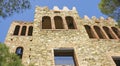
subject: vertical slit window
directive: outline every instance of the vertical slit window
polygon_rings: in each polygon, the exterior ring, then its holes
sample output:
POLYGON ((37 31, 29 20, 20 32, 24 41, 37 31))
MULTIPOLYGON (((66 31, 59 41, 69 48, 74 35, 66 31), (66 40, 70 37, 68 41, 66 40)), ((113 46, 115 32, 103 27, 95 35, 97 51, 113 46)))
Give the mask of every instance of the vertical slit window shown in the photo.
POLYGON ((19 57, 20 58, 22 59, 23 51, 23 47, 17 47, 16 52, 16 53, 19 57))
POLYGON ((51 22, 51 18, 49 16, 45 16, 43 17, 42 18, 42 29, 52 29, 51 22))
POLYGON ((31 25, 28 30, 28 36, 32 36, 33 28, 31 25))
POLYGON ((84 25, 84 26, 89 37, 90 38, 96 38, 94 33, 90 26, 86 25, 84 25))
POLYGON ((54 18, 55 24, 55 28, 58 29, 64 29, 63 25, 63 21, 61 17, 59 16, 55 16, 54 18))
POLYGON ((18 24, 15 28, 13 35, 18 35, 19 34, 20 26, 18 24))
POLYGON ((21 35, 23 35, 23 37, 26 33, 26 26, 23 26, 22 28, 21 35))
POLYGON ((120 40, 120 32, 117 28, 113 27, 111 27, 113 31, 117 36, 120 40))
POLYGON ((105 39, 105 36, 101 30, 98 26, 94 26, 94 28, 96 32, 100 39, 105 39))
POLYGON ((72 49, 55 49, 54 51, 54 55, 55 59, 54 57, 55 62, 55 66, 77 66, 77 61, 75 59, 74 50, 72 49))
POLYGON ((105 32, 110 39, 115 39, 113 34, 112 33, 109 28, 104 26, 103 28, 105 32))
POLYGON ((68 29, 75 29, 75 25, 73 17, 69 16, 65 17, 67 23, 68 29))

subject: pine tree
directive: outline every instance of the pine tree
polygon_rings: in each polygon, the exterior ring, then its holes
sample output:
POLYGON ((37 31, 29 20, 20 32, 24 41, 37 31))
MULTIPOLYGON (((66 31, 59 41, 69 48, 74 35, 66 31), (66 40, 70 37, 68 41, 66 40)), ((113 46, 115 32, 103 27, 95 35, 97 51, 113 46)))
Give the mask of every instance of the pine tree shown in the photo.
POLYGON ((120 0, 101 0, 101 2, 99 4, 99 8, 103 14, 104 14, 115 19, 117 22, 118 20, 119 27, 120 25, 120 0))
POLYGON ((0 66, 25 66, 21 63, 21 59, 14 53, 10 53, 9 50, 9 49, 5 44, 1 44, 0 42, 0 66))
POLYGON ((30 7, 30 1, 28 0, 0 0, 0 16, 4 18, 5 18, 14 14, 15 13, 23 12, 25 9, 29 9, 30 7))

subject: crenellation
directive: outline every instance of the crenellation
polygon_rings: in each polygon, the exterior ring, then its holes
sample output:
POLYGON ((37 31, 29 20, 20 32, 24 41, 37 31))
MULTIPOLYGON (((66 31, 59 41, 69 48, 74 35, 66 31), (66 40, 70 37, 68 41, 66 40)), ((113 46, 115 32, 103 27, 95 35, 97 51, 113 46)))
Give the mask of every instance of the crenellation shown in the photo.
POLYGON ((101 16, 99 19, 102 20, 106 19, 105 18, 101 16))
POLYGON ((89 20, 91 19, 86 15, 84 15, 84 19, 89 20))
MULTIPOLYGON (((13 21, 11 25, 5 40, 5 44, 10 48, 10 52, 16 53, 17 55, 17 48, 23 48, 21 52, 22 56, 22 63, 26 66, 27 66, 31 63, 32 63, 36 66, 62 66, 64 65, 60 65, 56 63, 56 59, 57 61, 56 55, 65 56, 69 56, 69 55, 74 59, 70 59, 75 62, 74 63, 73 66, 116 66, 113 60, 111 60, 112 58, 112 56, 119 56, 120 58, 120 28, 115 26, 118 23, 114 21, 114 20, 110 18, 106 19, 102 17, 98 18, 94 16, 91 17, 93 18, 89 18, 86 14, 84 17, 85 18, 80 18, 75 7, 74 6, 71 10, 66 7, 66 6, 61 9, 60 9, 56 6, 53 7, 53 10, 51 10, 47 7, 41 7, 37 6, 35 12, 34 20, 33 22, 19 21, 13 21), (115 54, 113 53, 118 53, 118 55, 113 55, 115 54), (56 54, 56 47, 58 52, 56 54), (112 51, 113 54, 111 55, 112 54, 109 55, 112 51), (43 27, 44 25, 44 29, 43 27)), ((70 64, 66 65, 66 64, 63 66, 67 66, 69 65, 70 66, 70 64)), ((61 62, 64 61, 63 59, 61 62)), ((66 60, 69 61, 71 60, 66 60)))
POLYGON ((68 7, 64 6, 63 9, 63 11, 69 11, 68 7))
POLYGON ((63 9, 61 9, 57 6, 54 6, 53 9, 53 11, 68 11, 66 12, 72 11, 77 13, 76 7, 72 7, 72 9, 70 9, 66 6, 63 6, 63 9))
POLYGON ((42 7, 38 7, 38 9, 44 11, 48 11, 50 9, 46 6, 42 7))
POLYGON ((60 10, 58 6, 54 6, 53 9, 53 10, 57 11, 61 11, 60 10))
POLYGON ((84 22, 87 22, 91 24, 96 25, 97 24, 98 25, 111 26, 115 26, 117 22, 115 22, 115 20, 110 17, 106 18, 106 19, 102 17, 98 18, 94 16, 91 17, 93 18, 89 18, 89 17, 85 15, 83 19, 86 21, 84 22))
POLYGON ((97 19, 96 16, 92 16, 91 19, 95 21, 97 19))
POLYGON ((77 11, 75 6, 74 8, 73 6, 72 10, 75 11, 77 11))

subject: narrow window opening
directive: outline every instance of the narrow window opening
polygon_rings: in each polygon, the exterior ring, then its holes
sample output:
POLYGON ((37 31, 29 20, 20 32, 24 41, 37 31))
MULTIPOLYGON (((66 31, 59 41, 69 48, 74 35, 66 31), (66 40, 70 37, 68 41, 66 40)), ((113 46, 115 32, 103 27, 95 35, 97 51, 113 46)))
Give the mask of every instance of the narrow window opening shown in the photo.
POLYGON ((94 28, 96 32, 100 39, 105 39, 105 36, 101 30, 98 26, 94 26, 94 28))
POLYGON ((26 33, 26 26, 23 26, 22 28, 21 35, 23 35, 23 37, 26 33))
POLYGON ((55 24, 55 28, 58 29, 64 29, 63 25, 63 21, 61 17, 59 16, 55 16, 54 18, 55 24))
POLYGON ((52 29, 51 22, 51 20, 49 16, 44 16, 42 19, 42 29, 52 29))
POLYGON ((120 57, 114 57, 116 56, 112 57, 113 61, 115 62, 116 66, 120 66, 120 57))
POLYGON ((113 31, 117 36, 120 40, 120 32, 117 28, 113 27, 111 27, 113 31))
POLYGON ((75 59, 74 50, 72 49, 55 49, 54 52, 54 54, 55 66, 77 66, 77 61, 75 59))
POLYGON ((95 23, 101 23, 99 21, 95 21, 95 23))
POLYGON ((23 52, 23 48, 21 47, 17 47, 16 52, 16 53, 19 57, 20 58, 22 59, 23 52))
POLYGON ((33 28, 31 25, 28 30, 28 36, 32 36, 33 28))
POLYGON ((33 39, 29 40, 32 41, 32 40, 33 39))
POLYGON ((20 26, 18 24, 15 28, 13 35, 18 35, 19 34, 20 26))
POLYGON ((103 28, 106 33, 110 39, 115 39, 113 34, 112 33, 109 28, 104 26, 103 28))
POLYGON ((10 40, 13 41, 13 39, 10 40))
POLYGON ((60 11, 54 11, 54 13, 60 13, 60 11))
POLYGON ((65 18, 68 26, 68 29, 75 29, 75 26, 73 17, 69 16, 68 16, 65 18))
POLYGON ((31 47, 29 50, 31 51, 31 47))
POLYGON ((86 25, 84 25, 85 28, 87 33, 88 33, 89 38, 96 38, 94 33, 90 26, 86 25))

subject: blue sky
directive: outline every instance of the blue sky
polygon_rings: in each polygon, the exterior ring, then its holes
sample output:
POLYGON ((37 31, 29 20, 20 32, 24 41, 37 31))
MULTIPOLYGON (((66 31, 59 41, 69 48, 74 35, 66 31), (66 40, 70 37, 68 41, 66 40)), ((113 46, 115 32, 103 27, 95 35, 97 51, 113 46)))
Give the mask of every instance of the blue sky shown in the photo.
POLYGON ((26 10, 22 13, 13 13, 15 14, 11 16, 4 19, 0 17, 0 42, 1 42, 3 43, 7 34, 9 28, 11 23, 15 20, 16 22, 16 20, 19 21, 17 20, 24 21, 33 21, 34 19, 34 15, 35 7, 38 6, 42 6, 40 7, 44 6, 48 6, 51 10, 53 7, 54 6, 58 6, 61 10, 63 6, 66 6, 70 9, 72 9, 73 6, 75 6, 78 12, 80 17, 82 18, 84 15, 88 15, 90 17, 95 16, 99 18, 101 16, 105 17, 106 19, 106 16, 100 12, 100 10, 98 8, 98 3, 101 1, 99 0, 30 0, 32 8, 31 6, 31 9, 26 10))
POLYGON ((64 65, 65 64, 74 65, 74 61, 72 56, 55 56, 55 63, 56 65, 60 65, 63 64, 64 65))

